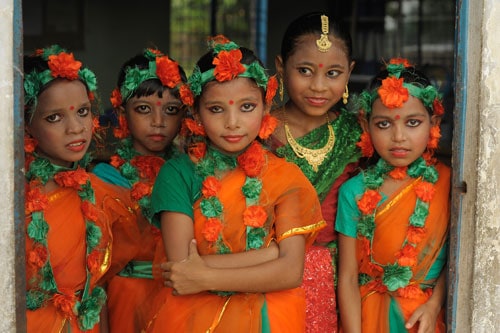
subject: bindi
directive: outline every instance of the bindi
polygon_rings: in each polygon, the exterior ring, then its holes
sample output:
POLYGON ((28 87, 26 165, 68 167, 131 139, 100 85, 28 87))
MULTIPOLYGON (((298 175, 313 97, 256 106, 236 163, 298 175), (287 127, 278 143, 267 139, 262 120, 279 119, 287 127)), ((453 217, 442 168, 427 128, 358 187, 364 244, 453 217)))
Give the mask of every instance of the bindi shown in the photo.
POLYGON ((234 103, 234 101, 233 100, 229 100, 229 105, 233 105, 234 103))
POLYGON ((322 68, 323 66, 323 64, 321 62, 318 66, 320 67, 318 68, 322 68))
POLYGON ((156 104, 157 106, 161 106, 161 102, 159 101, 157 101, 156 104))
POLYGON ((76 108, 74 106, 69 106, 71 107, 68 109, 73 110, 76 108))
POLYGON ((395 117, 396 120, 399 120, 401 118, 399 114, 398 113, 395 117))

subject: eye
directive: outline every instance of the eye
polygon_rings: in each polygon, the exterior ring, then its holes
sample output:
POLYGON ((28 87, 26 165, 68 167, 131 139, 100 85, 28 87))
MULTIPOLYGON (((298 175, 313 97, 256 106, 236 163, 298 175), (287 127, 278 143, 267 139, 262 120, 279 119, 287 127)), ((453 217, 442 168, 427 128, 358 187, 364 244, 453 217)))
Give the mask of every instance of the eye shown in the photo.
POLYGON ((333 70, 330 70, 326 73, 327 77, 331 78, 335 78, 339 76, 342 73, 339 71, 335 70, 331 69, 333 70))
POLYGON ((377 128, 382 129, 386 129, 390 127, 390 122, 386 120, 382 120, 377 122, 376 121, 375 125, 377 128))
POLYGON ((89 107, 84 107, 80 108, 77 112, 78 116, 83 117, 85 117, 91 113, 89 112, 91 112, 89 107))
POLYGON ((143 104, 136 106, 134 109, 135 112, 142 114, 147 114, 151 112, 151 110, 149 106, 144 104, 143 104))
POLYGON ((313 74, 312 73, 311 69, 304 67, 299 67, 298 70, 299 73, 305 76, 309 76, 313 74))
POLYGON ((53 113, 55 114, 51 114, 45 117, 44 119, 50 123, 54 123, 60 121, 62 119, 62 115, 58 113, 53 113))
POLYGON ((223 112, 223 108, 217 105, 212 106, 208 107, 208 110, 213 113, 219 113, 223 112))
POLYGON ((180 112, 180 107, 175 105, 171 105, 164 108, 164 113, 168 115, 175 115, 180 112))
POLYGON ((253 111, 256 107, 256 104, 252 103, 245 103, 240 107, 242 108, 240 108, 242 112, 249 112, 253 111))
POLYGON ((407 122, 407 126, 411 127, 415 127, 419 126, 422 122, 421 120, 415 119, 409 119, 407 122))

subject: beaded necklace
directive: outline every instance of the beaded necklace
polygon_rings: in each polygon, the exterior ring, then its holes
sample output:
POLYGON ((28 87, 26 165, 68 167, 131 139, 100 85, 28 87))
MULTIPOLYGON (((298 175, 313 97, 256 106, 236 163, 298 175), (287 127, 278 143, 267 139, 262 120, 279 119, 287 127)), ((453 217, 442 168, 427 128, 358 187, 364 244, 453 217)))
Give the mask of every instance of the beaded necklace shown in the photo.
POLYGON ((267 214, 265 210, 259 203, 262 186, 262 181, 258 178, 266 162, 265 150, 258 141, 254 141, 243 153, 236 157, 226 155, 211 147, 208 148, 205 154, 196 164, 196 172, 203 178, 202 185, 202 197, 200 205, 201 212, 206 219, 202 233, 205 239, 213 244, 219 254, 230 253, 230 249, 225 243, 221 233, 224 227, 224 207, 217 195, 222 187, 220 179, 217 175, 234 169, 238 167, 242 169, 246 176, 245 182, 241 189, 246 201, 246 208, 243 214, 243 222, 246 227, 246 250, 257 249, 263 245, 267 232, 263 227, 267 220, 267 214))
POLYGON ((57 309, 69 320, 77 320, 80 329, 85 330, 92 329, 99 320, 101 309, 105 302, 106 296, 104 289, 98 286, 91 288, 90 282, 93 275, 99 271, 100 267, 98 263, 101 255, 97 249, 102 237, 102 231, 96 223, 98 216, 98 211, 95 205, 95 196, 89 176, 84 167, 91 161, 88 154, 71 169, 65 168, 51 164, 49 160, 40 157, 33 153, 32 155, 28 154, 27 159, 28 166, 26 176, 28 182, 27 186, 25 210, 27 216, 32 216, 27 228, 27 235, 33 242, 33 247, 27 254, 27 261, 39 270, 36 278, 28 282, 31 286, 26 295, 28 310, 40 309, 47 302, 52 302, 57 309), (61 187, 67 187, 75 189, 81 199, 81 208, 86 225, 86 282, 79 301, 75 294, 66 294, 58 288, 51 263, 47 237, 49 230, 49 225, 45 219, 44 212, 49 203, 48 197, 41 188, 51 180, 61 187))
POLYGON ((151 195, 153 186, 160 169, 164 163, 166 158, 170 158, 173 153, 172 147, 166 154, 165 157, 155 156, 148 156, 142 155, 134 149, 132 139, 129 137, 121 141, 121 147, 117 149, 117 154, 112 156, 110 164, 119 170, 122 176, 127 179, 132 186, 131 193, 131 198, 140 205, 142 215, 150 221, 153 215, 151 207, 151 195))
MULTIPOLYGON (((429 165, 421 156, 406 168, 395 168, 382 159, 373 167, 363 173, 364 183, 367 189, 357 203, 361 216, 357 228, 358 238, 364 243, 363 247, 367 252, 373 268, 383 273, 381 283, 391 292, 408 285, 413 276, 412 267, 416 266, 418 253, 416 249, 421 239, 421 235, 426 234, 425 225, 429 210, 429 204, 433 197, 435 190, 434 185, 437 181, 439 176, 437 171, 433 165, 429 165), (396 254, 397 260, 391 264, 380 264, 373 258, 372 243, 376 229, 375 220, 376 210, 382 199, 381 195, 378 190, 387 175, 395 179, 403 179, 407 174, 414 179, 422 180, 413 187, 417 197, 414 210, 408 221, 407 233, 400 250, 396 254)), ((360 273, 360 284, 364 284, 372 279, 368 274, 360 273)))

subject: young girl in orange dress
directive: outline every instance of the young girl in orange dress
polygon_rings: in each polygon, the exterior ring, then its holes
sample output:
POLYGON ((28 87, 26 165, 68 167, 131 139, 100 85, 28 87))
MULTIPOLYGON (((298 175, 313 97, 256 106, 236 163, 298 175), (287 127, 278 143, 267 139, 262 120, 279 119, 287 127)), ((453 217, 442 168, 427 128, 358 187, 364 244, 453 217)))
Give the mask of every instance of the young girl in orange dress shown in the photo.
POLYGON ((383 333, 396 332, 446 332, 442 309, 445 297, 446 249, 449 220, 450 169, 432 157, 440 136, 439 123, 444 110, 437 90, 422 73, 409 64, 407 60, 398 58, 390 61, 386 69, 373 80, 370 88, 362 93, 359 99, 364 131, 360 145, 365 156, 371 156, 376 152, 376 163, 344 184, 340 189, 338 214, 336 227, 339 232, 339 274, 338 293, 340 308, 341 327, 343 332, 383 333))
POLYGON ((210 51, 200 58, 189 81, 189 90, 180 90, 185 102, 194 106, 194 119, 186 120, 184 131, 188 138, 188 153, 165 163, 155 183, 152 199, 155 224, 161 227, 167 256, 170 262, 163 264, 165 283, 163 304, 146 331, 161 332, 303 332, 305 325, 305 301, 301 285, 305 248, 312 243, 317 233, 324 225, 317 197, 313 188, 298 167, 277 157, 262 144, 274 130, 277 121, 268 114, 277 86, 276 78, 270 78, 255 54, 220 35, 210 40, 210 51))
POLYGON ((108 300, 107 306, 110 332, 130 333, 139 332, 136 312, 156 288, 158 281, 153 278, 152 261, 160 261, 164 250, 160 230, 149 223, 151 216, 151 193, 155 179, 161 167, 166 160, 180 153, 179 148, 174 143, 186 109, 179 98, 179 88, 186 80, 185 73, 178 63, 156 49, 146 49, 123 64, 118 77, 118 86, 112 93, 111 102, 119 120, 119 127, 114 129, 114 136, 122 140, 116 152, 111 158, 110 164, 103 163, 97 164, 93 171, 98 176, 105 181, 131 189, 131 200, 140 210, 137 222, 142 231, 140 252, 126 266, 118 275, 112 278, 107 286, 108 300))
POLYGON ((122 268, 119 263, 130 260, 139 247, 134 241, 138 231, 128 192, 121 188, 105 183, 85 170, 91 158, 87 152, 98 124, 93 105, 96 89, 96 76, 70 53, 56 45, 37 51, 34 55, 25 57, 24 62, 26 181, 26 270, 27 332, 100 332, 100 312, 106 300, 106 293, 102 286, 105 274, 113 274, 122 268), (129 251, 117 253, 114 249, 114 244, 129 242, 129 251))
POLYGON ((347 111, 344 106, 348 100, 348 83, 354 64, 352 53, 351 38, 339 23, 323 13, 310 13, 299 17, 289 25, 282 39, 281 53, 276 58, 276 67, 280 82, 281 100, 286 90, 288 97, 287 103, 271 112, 281 121, 273 136, 273 147, 277 154, 296 164, 313 184, 321 202, 322 212, 328 226, 319 233, 313 246, 307 250, 303 285, 306 295, 306 332, 310 333, 337 332, 337 315, 335 291, 337 244, 337 236, 334 229, 337 206, 338 190, 341 184, 358 172, 358 161, 361 156, 360 151, 356 144, 360 139, 361 130, 355 114, 347 111))

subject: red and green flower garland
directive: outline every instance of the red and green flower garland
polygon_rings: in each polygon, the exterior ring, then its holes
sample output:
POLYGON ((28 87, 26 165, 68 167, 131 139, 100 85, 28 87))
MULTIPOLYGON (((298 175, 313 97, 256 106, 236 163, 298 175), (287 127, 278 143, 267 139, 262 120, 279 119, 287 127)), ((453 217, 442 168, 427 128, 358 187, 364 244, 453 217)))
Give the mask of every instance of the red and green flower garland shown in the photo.
POLYGON ((91 289, 90 283, 92 275, 100 270, 99 259, 101 255, 96 249, 101 240, 102 231, 96 224, 98 217, 98 211, 95 205, 95 197, 89 175, 84 169, 90 160, 89 155, 82 159, 75 169, 69 170, 52 164, 46 159, 38 157, 33 153, 36 143, 33 139, 25 138, 27 181, 25 210, 26 216, 32 216, 27 228, 27 235, 33 242, 33 248, 27 252, 27 262, 39 272, 33 280, 28 281, 29 288, 26 295, 27 309, 34 310, 43 307, 46 302, 52 302, 57 309, 69 320, 77 319, 79 327, 83 330, 92 329, 99 320, 101 309, 106 299, 106 294, 103 288, 97 286, 91 289), (49 231, 49 225, 45 219, 44 212, 49 203, 47 195, 43 192, 42 187, 51 179, 59 186, 72 188, 76 190, 81 199, 81 208, 86 224, 86 269, 87 273, 85 286, 80 299, 71 291, 66 292, 58 288, 50 261, 50 252, 48 246, 47 236, 49 231))
POLYGON ((434 186, 439 176, 437 171, 433 165, 429 165, 421 156, 408 167, 395 168, 382 159, 373 167, 363 173, 364 182, 367 189, 357 203, 358 208, 362 214, 357 227, 358 238, 362 241, 364 254, 371 259, 369 265, 372 272, 382 273, 382 280, 373 280, 368 271, 360 273, 360 285, 371 283, 376 290, 381 292, 396 291, 403 293, 405 288, 409 286, 410 281, 413 276, 412 268, 417 264, 418 253, 416 249, 426 232, 425 225, 429 210, 429 204, 433 197, 435 190, 434 186), (395 179, 403 179, 407 174, 414 179, 421 178, 421 182, 415 185, 414 190, 417 197, 413 214, 409 217, 406 237, 400 249, 395 255, 397 259, 394 263, 385 265, 377 262, 373 259, 372 246, 373 238, 376 231, 375 217, 377 208, 383 198, 378 190, 387 175, 395 179))

